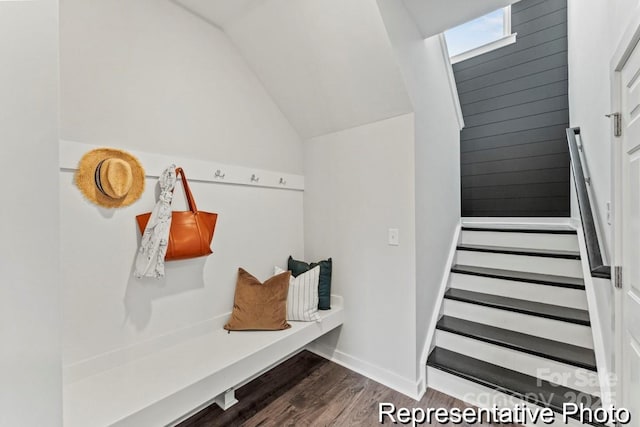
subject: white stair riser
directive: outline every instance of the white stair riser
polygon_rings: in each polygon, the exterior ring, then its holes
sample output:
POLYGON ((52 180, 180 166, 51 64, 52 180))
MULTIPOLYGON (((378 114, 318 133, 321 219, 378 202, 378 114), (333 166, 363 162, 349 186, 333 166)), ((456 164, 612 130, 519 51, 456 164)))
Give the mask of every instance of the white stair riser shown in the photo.
MULTIPOLYGON (((540 407, 533 404, 464 379, 432 367, 427 367, 427 386, 477 407, 486 408, 490 408, 496 405, 500 408, 506 408, 513 409, 516 404, 525 405, 533 410, 540 407)), ((562 415, 556 413, 555 422, 552 424, 545 424, 541 422, 536 424, 526 423, 525 425, 529 427, 538 426, 547 426, 560 427, 562 426, 581 427, 585 426, 576 420, 569 419, 567 424, 563 423, 562 415)))
POLYGON ((519 255, 458 250, 456 253, 456 264, 518 271, 561 276, 582 278, 582 268, 580 260, 519 255))
POLYGON ((523 282, 513 281, 456 273, 452 273, 450 277, 450 287, 453 288, 526 300, 531 301, 586 310, 588 307, 586 292, 582 290, 523 282))
POLYGON ((597 373, 585 369, 548 359, 538 356, 488 343, 441 330, 436 330, 436 346, 462 354, 471 355, 476 359, 519 372, 586 393, 593 395, 599 395, 600 391, 597 373))
POLYGON ((443 311, 445 315, 475 322, 512 330, 523 333, 593 349, 593 341, 591 327, 525 314, 447 299, 443 300, 443 311))
POLYGON ((461 234, 461 240, 462 244, 497 246, 518 248, 560 250, 573 251, 579 251, 578 240, 576 234, 555 234, 533 233, 474 231, 463 230, 461 234))

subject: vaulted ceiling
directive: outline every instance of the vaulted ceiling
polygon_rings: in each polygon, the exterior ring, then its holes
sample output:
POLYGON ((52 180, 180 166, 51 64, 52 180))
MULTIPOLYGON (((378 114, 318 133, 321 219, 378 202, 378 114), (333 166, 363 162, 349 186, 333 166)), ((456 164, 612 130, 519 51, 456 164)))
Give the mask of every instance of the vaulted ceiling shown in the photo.
MULTIPOLYGON (((274 100, 303 138, 308 138, 341 130, 411 112, 412 106, 375 0, 173 0, 226 32, 245 58, 274 100)), ((401 0, 414 18, 419 29, 425 38, 514 1, 503 0, 401 0)))

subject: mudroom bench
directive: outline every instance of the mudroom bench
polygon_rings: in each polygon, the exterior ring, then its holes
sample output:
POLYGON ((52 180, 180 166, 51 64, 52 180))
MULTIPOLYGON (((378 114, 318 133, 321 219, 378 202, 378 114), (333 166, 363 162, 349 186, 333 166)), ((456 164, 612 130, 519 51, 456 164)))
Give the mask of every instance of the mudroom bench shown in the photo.
POLYGON ((214 402, 226 409, 235 403, 234 390, 278 364, 310 343, 343 323, 343 306, 341 297, 332 296, 332 310, 320 311, 321 322, 289 322, 292 327, 285 331, 227 332, 222 327, 140 359, 133 360, 110 370, 64 385, 64 427, 111 426, 133 426, 137 427, 173 425, 214 402))

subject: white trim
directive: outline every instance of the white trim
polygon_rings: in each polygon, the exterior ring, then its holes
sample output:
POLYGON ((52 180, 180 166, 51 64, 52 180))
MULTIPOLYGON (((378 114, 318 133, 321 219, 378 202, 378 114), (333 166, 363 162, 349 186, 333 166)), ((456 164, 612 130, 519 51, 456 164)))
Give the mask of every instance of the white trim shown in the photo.
POLYGON ((503 226, 504 228, 513 227, 529 227, 553 229, 555 227, 568 227, 576 228, 570 217, 541 218, 535 217, 463 217, 461 221, 463 226, 503 226))
POLYGON ((611 68, 615 71, 621 71, 634 49, 636 45, 640 40, 640 7, 636 9, 636 13, 631 14, 632 18, 621 39, 611 60, 611 68))
POLYGON ((440 32, 439 38, 443 59, 446 69, 450 91, 456 112, 459 129, 462 130, 465 125, 458 91, 451 60, 448 49, 445 34, 440 32))
POLYGON ((503 8, 503 35, 509 35, 511 34, 512 26, 511 17, 512 19, 511 9, 511 5, 510 5, 503 8))
POLYGON ((307 350, 324 358, 369 378, 409 397, 416 400, 420 400, 420 383, 401 376, 388 370, 343 352, 315 341, 306 346, 307 350))
MULTIPOLYGON (((184 168, 189 180, 221 184, 227 184, 300 191, 304 191, 304 176, 241 166, 235 166, 209 161, 164 154, 153 153, 134 150, 109 144, 110 147, 127 150, 139 159, 146 171, 146 177, 157 178, 162 171, 169 165, 173 163, 184 168), (215 174, 219 169, 225 178, 216 178, 215 174), (256 182, 251 180, 252 175, 260 179, 256 182), (284 184, 279 183, 282 179, 284 184)), ((78 142, 62 140, 59 143, 59 167, 63 170, 76 170, 79 161, 86 152, 96 148, 105 147, 105 145, 100 146, 78 142)))
POLYGON ((448 287, 451 271, 454 261, 459 240, 461 233, 461 223, 458 223, 454 232, 451 244, 449 249, 449 253, 445 267, 446 267, 440 284, 440 288, 436 297, 437 306, 434 308, 427 331, 427 335, 420 360, 419 369, 419 401, 426 391, 427 378, 426 377, 426 363, 431 349, 435 334, 436 325, 440 317, 445 293, 448 287))
POLYGON ((517 33, 511 33, 513 34, 506 35, 499 39, 494 41, 451 57, 451 63, 455 64, 482 54, 484 54, 500 48, 505 47, 516 42, 517 33))

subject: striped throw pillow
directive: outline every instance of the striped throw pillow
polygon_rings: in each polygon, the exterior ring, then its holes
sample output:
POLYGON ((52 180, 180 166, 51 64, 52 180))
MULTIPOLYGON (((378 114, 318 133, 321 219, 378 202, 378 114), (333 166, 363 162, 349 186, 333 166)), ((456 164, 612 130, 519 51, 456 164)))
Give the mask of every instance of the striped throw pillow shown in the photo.
MULTIPOLYGON (((318 288, 320 272, 320 267, 317 266, 295 278, 291 275, 287 300, 287 320, 296 321, 319 321, 318 307, 319 299, 318 288)), ((274 274, 279 274, 286 271, 276 266, 274 274)))

